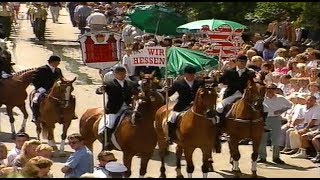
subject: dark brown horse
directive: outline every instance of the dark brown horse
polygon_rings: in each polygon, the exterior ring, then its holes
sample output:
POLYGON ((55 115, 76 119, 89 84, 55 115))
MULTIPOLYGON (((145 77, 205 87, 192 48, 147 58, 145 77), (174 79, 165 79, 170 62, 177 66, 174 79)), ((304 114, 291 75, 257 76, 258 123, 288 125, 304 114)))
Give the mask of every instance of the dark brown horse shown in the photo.
MULTIPOLYGON (((173 141, 177 144, 176 154, 177 162, 177 166, 176 170, 177 174, 177 177, 183 177, 181 170, 181 158, 183 151, 187 162, 187 169, 188 177, 191 178, 194 170, 194 167, 192 159, 192 154, 196 148, 200 148, 203 154, 203 163, 202 167, 203 177, 207 177, 211 164, 208 160, 211 155, 215 142, 216 130, 215 121, 216 123, 216 117, 208 117, 209 112, 214 111, 216 105, 217 95, 216 91, 211 84, 210 86, 199 88, 196 94, 194 102, 191 108, 190 108, 177 119, 177 124, 178 126, 176 131, 177 139, 173 141)), ((165 167, 164 160, 166 152, 168 145, 166 138, 167 114, 166 106, 162 106, 156 113, 156 120, 155 124, 158 137, 158 144, 160 151, 161 164, 162 164, 160 169, 161 173, 160 177, 166 177, 165 172, 165 167)), ((168 113, 172 111, 172 107, 170 107, 168 113)))
MULTIPOLYGON (((63 153, 64 151, 65 140, 67 135, 67 131, 70 125, 74 115, 75 107, 75 99, 71 94, 74 89, 73 83, 76 79, 75 77, 72 81, 63 81, 57 80, 49 92, 40 103, 40 109, 39 107, 40 114, 39 118, 36 122, 37 132, 37 136, 40 141, 40 134, 41 132, 44 139, 48 139, 48 144, 57 150, 57 147, 54 138, 54 132, 55 124, 59 123, 63 125, 63 131, 61 135, 60 153, 63 153)), ((30 95, 30 105, 34 94, 34 90, 30 95)))
MULTIPOLYGON (((123 164, 128 168, 127 174, 128 178, 131 174, 131 166, 133 155, 139 154, 141 158, 140 171, 140 177, 143 177, 147 171, 147 164, 152 156, 157 142, 156 133, 153 125, 156 110, 164 104, 164 99, 162 95, 153 88, 155 81, 157 81, 153 77, 146 74, 142 81, 142 93, 138 96, 133 96, 133 112, 126 114, 116 130, 115 131, 115 137, 120 148, 121 149, 113 148, 115 149, 123 151, 123 164)), ((82 116, 80 120, 80 134, 86 139, 84 139, 86 146, 93 151, 93 142, 97 139, 102 143, 102 138, 98 134, 99 122, 103 120, 104 112, 104 108, 93 108, 87 110, 82 116)))
POLYGON ((24 118, 23 122, 22 123, 20 131, 25 131, 26 122, 28 117, 28 114, 26 110, 25 101, 28 95, 27 96, 26 88, 30 85, 32 81, 32 77, 36 70, 35 68, 31 68, 33 69, 29 69, 18 72, 8 79, 3 79, 1 80, 0 89, 0 107, 2 104, 6 105, 7 114, 8 114, 10 120, 12 136, 16 133, 14 123, 15 120, 13 116, 13 112, 12 110, 15 106, 19 108, 23 114, 24 118))
POLYGON ((237 178, 241 173, 239 167, 239 163, 240 155, 238 147, 239 143, 242 139, 248 138, 252 140, 253 152, 251 156, 252 160, 252 165, 251 169, 253 178, 257 176, 256 170, 258 154, 258 150, 264 130, 263 113, 263 105, 264 95, 266 90, 265 86, 255 82, 249 81, 245 90, 242 98, 237 101, 232 105, 229 115, 226 117, 224 130, 230 137, 229 142, 228 140, 230 155, 231 155, 230 162, 233 166, 232 170, 237 178))

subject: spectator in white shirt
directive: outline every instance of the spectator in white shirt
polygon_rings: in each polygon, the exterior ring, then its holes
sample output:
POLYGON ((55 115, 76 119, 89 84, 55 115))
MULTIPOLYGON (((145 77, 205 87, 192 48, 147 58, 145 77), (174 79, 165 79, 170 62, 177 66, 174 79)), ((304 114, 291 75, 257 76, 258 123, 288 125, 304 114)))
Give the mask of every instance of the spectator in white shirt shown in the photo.
POLYGON ((281 75, 280 82, 278 86, 278 89, 279 87, 282 91, 284 95, 285 96, 289 96, 291 93, 291 86, 290 82, 291 76, 289 75, 281 75))
POLYGON ((290 99, 293 103, 294 104, 292 108, 285 113, 289 113, 286 117, 288 118, 288 122, 281 127, 281 132, 280 141, 279 145, 285 148, 279 153, 288 154, 292 154, 296 153, 299 149, 291 149, 290 140, 289 135, 290 137, 290 133, 296 129, 300 128, 300 126, 299 125, 304 123, 301 111, 304 111, 306 102, 306 97, 301 94, 297 93, 290 95, 290 99))
POLYGON ((269 132, 265 133, 262 138, 259 149, 259 158, 258 162, 266 162, 266 157, 267 155, 266 150, 267 138, 268 134, 267 133, 271 133, 272 148, 273 158, 273 162, 281 164, 285 164, 283 163, 285 162, 280 159, 279 142, 279 138, 281 133, 281 123, 282 121, 281 114, 285 112, 292 107, 292 103, 289 101, 284 97, 280 95, 276 94, 277 86, 274 84, 269 84, 271 85, 267 85, 266 96, 265 94, 264 105, 264 112, 265 112, 269 113, 266 119, 266 128, 272 130, 269 132))
MULTIPOLYGON (((292 138, 297 138, 293 140, 296 141, 301 141, 301 136, 311 131, 313 131, 319 128, 320 122, 320 107, 317 103, 316 105, 316 97, 314 96, 308 96, 304 113, 302 115, 304 119, 304 123, 303 128, 297 131, 296 132, 298 135, 300 136, 295 136, 291 135, 291 134, 295 133, 295 132, 290 133, 290 140, 292 143, 293 139, 292 138)), ((296 158, 307 158, 306 149, 302 147, 300 147, 299 151, 294 155, 291 157, 296 158)))
POLYGON ((318 65, 320 60, 320 51, 318 50, 313 50, 311 51, 308 53, 307 52, 308 61, 309 61, 307 65, 306 64, 307 68, 309 68, 315 67, 315 69, 318 65))
POLYGON ((125 55, 123 57, 122 61, 122 65, 126 68, 127 72, 127 76, 128 76, 130 80, 135 81, 134 77, 135 67, 135 65, 134 67, 131 61, 130 56, 132 53, 132 47, 126 47, 125 51, 125 55))
POLYGON ((29 140, 30 139, 28 134, 20 132, 16 134, 14 138, 15 147, 8 152, 7 161, 7 166, 13 166, 13 162, 15 158, 19 155, 22 147, 24 143, 25 142, 29 140))

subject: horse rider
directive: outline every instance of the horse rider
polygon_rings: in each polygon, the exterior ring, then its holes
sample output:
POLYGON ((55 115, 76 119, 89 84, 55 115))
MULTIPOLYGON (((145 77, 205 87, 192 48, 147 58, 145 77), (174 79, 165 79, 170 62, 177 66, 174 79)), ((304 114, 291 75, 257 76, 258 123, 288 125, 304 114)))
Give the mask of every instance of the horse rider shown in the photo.
POLYGON ((115 122, 120 115, 127 109, 129 108, 132 101, 132 96, 137 94, 139 92, 138 88, 138 84, 127 79, 126 78, 126 69, 122 66, 117 66, 114 70, 114 78, 106 81, 105 83, 104 81, 104 90, 106 93, 108 98, 107 103, 105 110, 105 113, 108 114, 109 119, 106 125, 107 137, 107 144, 104 146, 108 149, 110 149, 111 142, 110 142, 115 122))
MULTIPOLYGON (((32 78, 32 83, 35 87, 36 91, 32 100, 32 104, 33 116, 32 122, 36 122, 39 118, 38 118, 40 114, 39 110, 40 106, 39 99, 44 93, 49 91, 53 86, 56 80, 60 79, 62 81, 67 81, 63 76, 61 69, 59 68, 58 67, 60 63, 61 59, 59 56, 53 55, 48 59, 48 64, 40 67, 38 68, 32 78)), ((75 113, 73 119, 77 119, 77 115, 76 117, 75 113)), ((75 98, 72 98, 74 101, 75 104, 75 98)))
MULTIPOLYGON (((241 98, 243 94, 249 80, 251 80, 256 77, 256 75, 255 71, 246 67, 247 62, 248 60, 247 56, 243 55, 241 55, 237 57, 236 62, 236 67, 228 69, 223 72, 222 76, 219 75, 219 73, 214 73, 217 78, 218 83, 223 83, 221 84, 227 85, 227 87, 224 93, 223 100, 219 103, 217 105, 217 109, 218 115, 220 118, 219 124, 217 125, 221 127, 223 125, 226 113, 225 111, 224 113, 224 108, 234 102, 237 98, 241 98)), ((264 119, 266 118, 264 113, 264 119)), ((269 131, 266 128, 265 131, 269 131)))
POLYGON ((200 86, 204 85, 204 81, 196 79, 195 78, 196 70, 195 68, 191 66, 187 66, 184 70, 184 74, 183 79, 179 79, 174 81, 172 86, 168 88, 168 95, 171 96, 176 92, 178 93, 178 100, 173 109, 171 117, 167 123, 168 124, 169 138, 170 138, 169 142, 173 140, 175 138, 176 120, 178 114, 190 107, 191 103, 194 101, 196 93, 198 90, 200 86))

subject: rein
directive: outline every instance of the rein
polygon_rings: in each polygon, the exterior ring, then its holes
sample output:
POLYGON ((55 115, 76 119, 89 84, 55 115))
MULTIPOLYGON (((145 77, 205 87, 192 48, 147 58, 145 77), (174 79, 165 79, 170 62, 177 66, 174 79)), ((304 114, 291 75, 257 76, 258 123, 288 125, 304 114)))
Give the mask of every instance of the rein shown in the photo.
POLYGON ((207 117, 207 115, 201 114, 194 111, 193 107, 190 108, 192 113, 198 116, 203 117, 204 117, 209 120, 216 120, 216 118, 215 117, 211 118, 207 117))
POLYGON ((262 118, 260 118, 252 120, 247 120, 236 118, 227 118, 237 122, 246 123, 256 123, 262 121, 262 118))

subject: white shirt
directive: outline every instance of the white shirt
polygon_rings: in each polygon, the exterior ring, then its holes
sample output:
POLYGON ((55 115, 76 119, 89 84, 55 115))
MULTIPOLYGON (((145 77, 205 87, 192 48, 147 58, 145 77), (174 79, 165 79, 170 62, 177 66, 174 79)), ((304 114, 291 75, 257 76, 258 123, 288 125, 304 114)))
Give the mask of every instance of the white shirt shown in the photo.
POLYGON ((303 107, 298 115, 298 119, 304 119, 304 123, 308 124, 311 120, 316 119, 316 123, 315 121, 314 125, 319 125, 320 123, 320 106, 318 105, 314 105, 314 106, 308 109, 307 110, 306 106, 303 107))
POLYGON ((20 150, 15 147, 16 148, 11 149, 8 154, 7 159, 7 166, 12 166, 13 164, 14 159, 20 154, 21 150, 20 150))
POLYGON ((246 68, 240 69, 237 67, 236 66, 236 70, 238 73, 240 77, 243 73, 244 71, 245 73, 246 68))
POLYGON ((280 95, 277 94, 271 98, 265 97, 264 100, 264 112, 268 112, 268 117, 273 116, 278 116, 280 115, 275 115, 274 112, 282 109, 286 108, 288 109, 292 107, 292 103, 289 101, 284 97, 280 95))
POLYGON ((308 68, 317 68, 318 65, 318 61, 320 60, 313 60, 309 62, 306 66, 308 68))
POLYGON ((126 69, 127 71, 127 75, 129 76, 133 76, 135 71, 135 66, 133 66, 131 60, 127 54, 126 53, 123 57, 123 59, 122 63, 126 69))
POLYGON ((124 81, 119 81, 121 80, 116 79, 121 86, 122 87, 124 87, 124 81))
POLYGON ((48 65, 54 74, 55 71, 55 68, 49 64, 48 65))
POLYGON ((291 94, 291 85, 289 84, 285 84, 279 83, 278 86, 278 88, 280 88, 285 96, 287 96, 291 94))
POLYGON ((190 88, 193 86, 194 81, 189 81, 185 78, 183 79, 186 81, 190 88))
POLYGON ((87 20, 88 25, 98 24, 101 25, 107 25, 107 19, 105 15, 99 12, 95 12, 91 14, 87 17, 86 21, 87 20))

